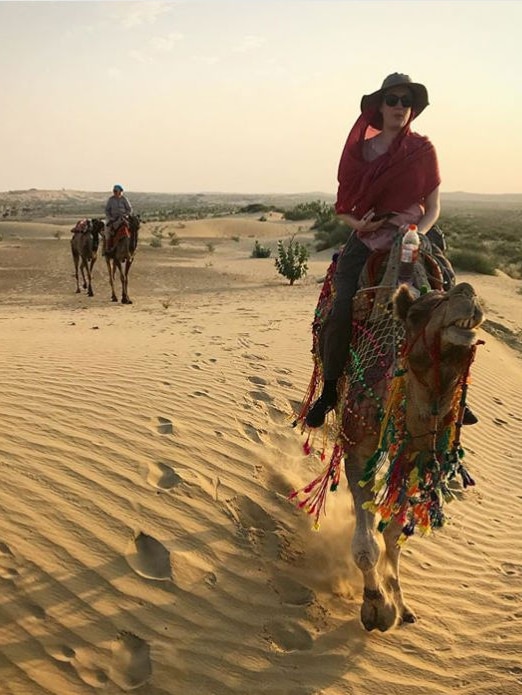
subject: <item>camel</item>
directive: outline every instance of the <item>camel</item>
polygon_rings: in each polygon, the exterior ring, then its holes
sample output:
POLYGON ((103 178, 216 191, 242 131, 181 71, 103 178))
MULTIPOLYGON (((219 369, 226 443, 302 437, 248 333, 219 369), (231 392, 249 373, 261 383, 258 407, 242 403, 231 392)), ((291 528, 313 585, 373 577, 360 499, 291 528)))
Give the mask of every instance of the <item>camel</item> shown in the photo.
POLYGON ((74 262, 76 283, 76 293, 80 293, 79 278, 78 268, 80 268, 83 283, 82 284, 83 288, 87 290, 88 297, 94 296, 92 285, 92 271, 97 258, 97 251, 99 244, 99 235, 104 229, 104 222, 100 219, 80 219, 71 231, 73 235, 71 239, 71 250, 74 262))
MULTIPOLYGON (((463 486, 474 485, 473 480, 463 465, 460 434, 465 406, 469 371, 478 345, 477 329, 484 320, 484 312, 471 285, 462 282, 448 290, 436 289, 419 294, 406 285, 388 284, 397 268, 391 250, 385 285, 360 290, 354 300, 354 325, 349 373, 345 378, 343 395, 337 410, 338 431, 332 456, 323 473, 303 489, 289 495, 318 520, 324 510, 327 491, 337 489, 342 461, 354 503, 355 528, 352 544, 353 557, 363 576, 364 584, 361 621, 366 629, 386 631, 398 623, 416 622, 415 612, 404 601, 399 576, 399 563, 402 544, 416 531, 424 534, 445 524, 444 503, 452 498, 457 474, 461 477, 463 486), (382 554, 376 532, 382 532, 384 543, 382 554)), ((302 422, 308 406, 318 392, 317 323, 314 327, 314 349, 316 364, 307 396, 296 422, 302 422)), ((328 310, 334 262, 325 282, 316 313, 316 318, 328 310)), ((419 263, 414 271, 426 282, 426 278, 419 263)), ((310 451, 310 431, 304 450, 310 451)))
POLYGON ((111 299, 114 303, 118 301, 115 291, 114 283, 114 279, 117 269, 119 273, 122 287, 122 292, 121 303, 126 304, 133 304, 128 294, 128 277, 134 258, 138 243, 138 232, 141 222, 139 215, 130 215, 119 219, 115 226, 117 227, 112 240, 111 248, 107 252, 107 238, 104 236, 103 252, 106 259, 111 289, 111 299))

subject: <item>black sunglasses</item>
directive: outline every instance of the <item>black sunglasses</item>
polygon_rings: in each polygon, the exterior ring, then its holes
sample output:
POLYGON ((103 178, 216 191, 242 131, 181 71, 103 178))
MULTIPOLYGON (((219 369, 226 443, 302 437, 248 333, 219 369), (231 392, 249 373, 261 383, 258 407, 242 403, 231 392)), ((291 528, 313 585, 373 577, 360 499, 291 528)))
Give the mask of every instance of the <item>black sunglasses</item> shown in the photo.
POLYGON ((390 107, 394 107, 400 102, 404 108, 411 108, 413 104, 412 96, 407 95, 399 96, 393 93, 385 94, 384 100, 385 104, 390 107))

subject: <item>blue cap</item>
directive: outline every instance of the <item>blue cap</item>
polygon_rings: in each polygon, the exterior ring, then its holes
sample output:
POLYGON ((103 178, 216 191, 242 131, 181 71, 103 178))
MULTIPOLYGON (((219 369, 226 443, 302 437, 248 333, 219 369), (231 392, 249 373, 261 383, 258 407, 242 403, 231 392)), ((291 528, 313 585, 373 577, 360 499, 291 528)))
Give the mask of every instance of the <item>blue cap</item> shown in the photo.
POLYGON ((122 193, 124 189, 123 188, 120 184, 115 184, 113 187, 113 191, 116 190, 122 191, 122 193))

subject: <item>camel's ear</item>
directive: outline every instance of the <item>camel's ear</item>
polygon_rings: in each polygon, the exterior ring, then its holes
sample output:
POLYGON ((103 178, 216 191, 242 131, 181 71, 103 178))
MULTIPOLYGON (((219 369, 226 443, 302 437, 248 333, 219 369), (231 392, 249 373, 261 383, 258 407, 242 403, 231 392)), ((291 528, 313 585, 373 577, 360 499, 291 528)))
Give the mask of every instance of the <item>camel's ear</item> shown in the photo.
POLYGON ((413 297, 407 285, 403 284, 397 290, 393 297, 394 316, 405 323, 406 317, 410 308, 415 301, 415 297, 413 297))

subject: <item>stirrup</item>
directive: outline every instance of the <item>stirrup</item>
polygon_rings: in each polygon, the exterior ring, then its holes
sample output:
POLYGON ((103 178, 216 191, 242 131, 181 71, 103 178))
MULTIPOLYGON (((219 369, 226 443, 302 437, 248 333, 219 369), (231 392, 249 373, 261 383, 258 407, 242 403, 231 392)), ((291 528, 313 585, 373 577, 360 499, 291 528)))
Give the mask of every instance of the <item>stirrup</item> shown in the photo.
POLYGON ((323 395, 321 395, 310 408, 305 418, 306 425, 311 428, 316 428, 320 427, 324 424, 327 413, 334 409, 337 402, 337 398, 333 402, 323 395))

